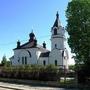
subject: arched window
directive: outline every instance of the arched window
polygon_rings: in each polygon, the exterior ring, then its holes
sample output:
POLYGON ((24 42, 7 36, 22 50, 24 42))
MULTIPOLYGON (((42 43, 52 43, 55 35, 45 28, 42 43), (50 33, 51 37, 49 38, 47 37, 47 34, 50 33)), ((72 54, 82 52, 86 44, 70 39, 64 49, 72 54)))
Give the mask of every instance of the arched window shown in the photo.
POLYGON ((22 57, 22 64, 24 64, 24 57, 22 57))
POLYGON ((46 65, 46 61, 44 59, 43 63, 44 67, 46 65))
POLYGON ((25 64, 27 64, 27 57, 25 57, 25 64))
POLYGON ((57 44, 55 44, 55 48, 57 48, 57 44))
POLYGON ((57 29, 55 27, 54 31, 54 35, 57 35, 57 29))
POLYGON ((18 64, 20 61, 20 57, 18 57, 18 64))
POLYGON ((55 60, 55 66, 57 66, 57 60, 55 60))

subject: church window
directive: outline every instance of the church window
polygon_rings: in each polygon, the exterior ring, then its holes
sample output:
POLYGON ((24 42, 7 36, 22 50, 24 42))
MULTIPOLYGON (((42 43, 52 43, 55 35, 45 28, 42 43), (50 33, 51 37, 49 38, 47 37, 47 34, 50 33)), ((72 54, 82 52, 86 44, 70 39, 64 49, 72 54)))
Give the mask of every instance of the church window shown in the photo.
POLYGON ((55 60, 55 66, 57 66, 57 60, 55 60))
POLYGON ((25 64, 27 64, 27 57, 25 57, 25 64))
POLYGON ((18 62, 20 62, 20 57, 18 57, 18 62))
POLYGON ((20 62, 19 58, 18 61, 19 62, 20 62))
POLYGON ((22 64, 24 64, 24 57, 22 57, 22 64))
POLYGON ((43 63, 44 67, 46 65, 46 61, 44 59, 43 63))
POLYGON ((31 52, 29 50, 29 55, 31 58, 31 52))
POLYGON ((54 31, 54 35, 57 35, 57 29, 55 27, 54 31))
POLYGON ((55 44, 55 48, 57 48, 57 44, 55 44))

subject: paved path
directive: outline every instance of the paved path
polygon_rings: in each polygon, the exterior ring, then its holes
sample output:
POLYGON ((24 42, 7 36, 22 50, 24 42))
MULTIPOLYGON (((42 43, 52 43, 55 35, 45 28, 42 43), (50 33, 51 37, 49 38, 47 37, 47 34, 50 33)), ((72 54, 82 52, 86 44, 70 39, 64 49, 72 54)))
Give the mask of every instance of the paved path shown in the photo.
POLYGON ((8 83, 0 82, 0 90, 62 90, 64 89, 50 87, 39 87, 35 86, 37 87, 28 85, 16 84, 12 84, 8 83))
POLYGON ((1 88, 0 86, 0 90, 13 90, 15 89, 11 89, 1 88))

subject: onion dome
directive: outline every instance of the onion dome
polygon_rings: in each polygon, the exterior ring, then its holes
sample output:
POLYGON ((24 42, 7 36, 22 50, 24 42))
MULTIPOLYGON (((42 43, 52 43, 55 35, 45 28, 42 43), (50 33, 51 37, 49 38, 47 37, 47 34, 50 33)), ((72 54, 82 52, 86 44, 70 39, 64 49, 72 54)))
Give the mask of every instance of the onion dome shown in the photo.
POLYGON ((29 35, 30 38, 29 41, 33 41, 35 37, 35 33, 34 35, 33 30, 29 35))

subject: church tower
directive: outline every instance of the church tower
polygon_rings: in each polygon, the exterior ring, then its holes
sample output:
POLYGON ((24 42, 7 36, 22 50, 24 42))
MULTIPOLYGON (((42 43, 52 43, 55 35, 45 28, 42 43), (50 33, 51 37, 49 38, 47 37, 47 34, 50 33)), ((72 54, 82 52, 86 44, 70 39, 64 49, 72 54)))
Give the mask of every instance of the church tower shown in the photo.
POLYGON ((56 48, 62 50, 64 50, 64 40, 65 42, 64 32, 65 32, 63 27, 62 27, 59 19, 59 15, 57 11, 56 18, 56 19, 52 28, 51 29, 51 50, 55 49, 56 48))
POLYGON ((59 19, 59 15, 57 11, 56 18, 56 19, 52 28, 51 29, 51 52, 49 56, 49 64, 54 64, 55 66, 66 67, 67 67, 67 62, 66 64, 67 60, 64 59, 64 53, 65 47, 64 46, 65 36, 64 35, 65 31, 63 27, 62 27, 59 19))

